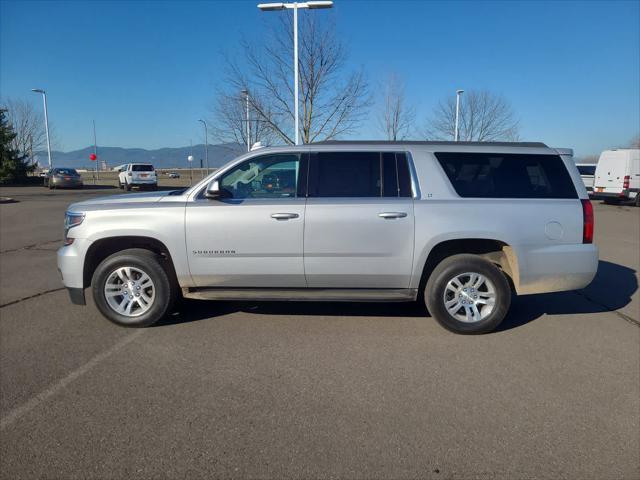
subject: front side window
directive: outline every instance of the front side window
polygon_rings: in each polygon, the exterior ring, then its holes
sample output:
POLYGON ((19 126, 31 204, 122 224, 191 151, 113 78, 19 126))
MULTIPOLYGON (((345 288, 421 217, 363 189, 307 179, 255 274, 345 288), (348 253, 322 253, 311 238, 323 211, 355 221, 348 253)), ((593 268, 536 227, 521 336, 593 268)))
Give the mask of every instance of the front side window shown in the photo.
POLYGON ((257 157, 242 163, 225 174, 220 181, 220 187, 228 193, 229 198, 238 199, 261 198, 295 198, 297 194, 297 189, 300 167, 300 162, 298 154, 275 154, 257 157))
POLYGON ((577 198, 577 194, 570 176, 561 158, 556 155, 516 154, 468 153, 452 152, 437 152, 435 155, 458 195, 462 197, 485 198, 577 198))

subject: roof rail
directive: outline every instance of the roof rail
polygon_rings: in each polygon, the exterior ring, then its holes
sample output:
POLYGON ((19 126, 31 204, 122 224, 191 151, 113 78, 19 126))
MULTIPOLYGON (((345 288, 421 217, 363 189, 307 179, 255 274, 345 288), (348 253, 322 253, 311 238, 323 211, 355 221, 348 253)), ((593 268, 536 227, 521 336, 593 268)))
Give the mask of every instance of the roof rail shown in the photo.
POLYGON ((487 142, 465 141, 417 141, 413 140, 401 141, 369 140, 328 140, 311 143, 317 145, 429 145, 458 146, 493 146, 516 147, 537 147, 548 148, 547 145, 541 142, 487 142))

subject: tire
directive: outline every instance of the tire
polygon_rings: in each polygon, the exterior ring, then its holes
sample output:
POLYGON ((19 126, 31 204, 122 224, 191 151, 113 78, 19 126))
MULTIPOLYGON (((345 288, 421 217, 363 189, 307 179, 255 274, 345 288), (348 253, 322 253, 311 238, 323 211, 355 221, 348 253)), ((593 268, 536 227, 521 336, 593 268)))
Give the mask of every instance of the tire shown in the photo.
POLYGON ((634 204, 635 204, 636 207, 640 207, 640 193, 639 191, 636 195, 634 204))
POLYGON ((151 251, 143 249, 128 249, 111 255, 101 262, 94 272, 91 283, 94 300, 99 311, 109 320, 118 325, 126 327, 146 327, 152 325, 164 317, 172 306, 176 296, 176 289, 167 272, 163 267, 161 257, 151 251), (105 290, 109 289, 116 294, 107 297, 105 290), (132 281, 132 283, 123 283, 123 279, 132 281), (118 306, 122 309, 121 313, 115 310, 118 306), (135 296, 130 294, 135 291, 135 296))
POLYGON ((511 301, 511 290, 506 276, 492 263, 478 256, 469 254, 459 254, 446 258, 438 264, 431 274, 425 288, 425 303, 432 316, 444 327, 453 332, 463 334, 480 334, 492 331, 502 322, 509 309, 511 301), (449 302, 450 311, 444 302, 449 302))
POLYGON ((130 184, 125 180, 125 182, 124 187, 127 192, 131 191, 131 187, 132 188, 130 184))

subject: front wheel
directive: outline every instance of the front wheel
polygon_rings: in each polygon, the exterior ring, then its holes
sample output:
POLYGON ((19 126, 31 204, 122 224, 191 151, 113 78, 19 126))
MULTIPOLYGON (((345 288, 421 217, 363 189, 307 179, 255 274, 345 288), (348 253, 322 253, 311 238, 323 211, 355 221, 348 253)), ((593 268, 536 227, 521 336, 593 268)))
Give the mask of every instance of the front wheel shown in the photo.
POLYGON ((175 297, 175 292, 169 277, 161 263, 161 257, 151 251, 143 249, 129 249, 113 254, 102 261, 93 274, 92 283, 93 296, 97 307, 106 318, 116 324, 128 327, 144 327, 152 325, 165 316, 172 304, 175 297))
POLYGON ((124 187, 124 188, 127 192, 132 190, 130 189, 132 188, 130 184, 125 180, 124 187))
POLYGON ((502 322, 509 309, 511 301, 511 290, 505 275, 492 263, 476 255, 460 254, 446 258, 434 269, 426 285, 425 294, 426 305, 430 313, 442 326, 456 333, 467 334, 477 334, 491 332, 502 322))

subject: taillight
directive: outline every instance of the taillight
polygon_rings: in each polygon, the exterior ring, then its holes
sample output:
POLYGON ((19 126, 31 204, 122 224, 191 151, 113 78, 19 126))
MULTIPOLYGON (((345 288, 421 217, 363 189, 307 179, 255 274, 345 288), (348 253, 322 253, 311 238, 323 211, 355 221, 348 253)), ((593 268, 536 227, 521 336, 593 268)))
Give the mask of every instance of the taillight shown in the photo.
POLYGON ((626 176, 624 176, 623 183, 623 189, 629 189, 630 183, 630 176, 628 175, 626 176))
POLYGON ((583 214, 583 243, 588 244, 593 243, 594 225, 594 216, 593 207, 589 199, 581 199, 583 214))

